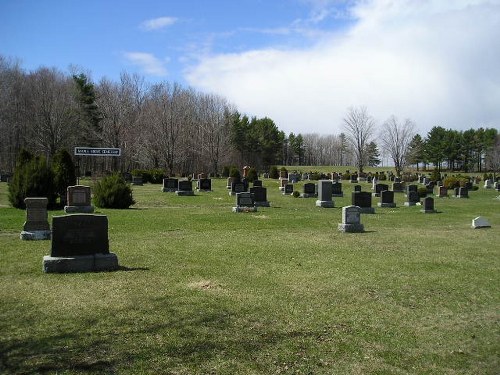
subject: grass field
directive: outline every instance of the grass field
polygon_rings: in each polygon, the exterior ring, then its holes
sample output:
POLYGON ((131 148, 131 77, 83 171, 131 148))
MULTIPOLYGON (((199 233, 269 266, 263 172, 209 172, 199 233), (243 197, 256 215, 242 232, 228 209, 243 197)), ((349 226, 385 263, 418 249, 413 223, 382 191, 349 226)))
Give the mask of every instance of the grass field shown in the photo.
MULTIPOLYGON (((344 198, 334 198, 335 209, 316 208, 314 198, 304 199, 281 195, 277 180, 263 180, 272 206, 253 213, 232 213, 236 198, 228 195, 224 180, 214 180, 214 191, 184 198, 160 191, 161 185, 133 186, 136 205, 127 210, 96 209, 108 216, 110 249, 118 255, 121 271, 105 273, 43 274, 42 257, 50 253, 50 241, 23 241, 19 239, 26 212, 8 207, 7 185, 0 182, 0 373, 9 374, 311 374, 500 374, 500 202, 497 191, 481 189, 470 193, 470 199, 435 198, 436 214, 422 214, 419 207, 403 207, 404 194, 396 194, 397 208, 376 208, 376 214, 361 216, 366 232, 361 234, 340 233, 336 228, 341 219, 341 207, 350 204, 351 184, 344 183, 344 198), (476 230, 470 229, 473 217, 486 216, 493 228, 476 230)), ((62 211, 49 211, 49 217, 61 215, 62 211)), ((363 190, 370 191, 370 185, 363 183, 363 190)))

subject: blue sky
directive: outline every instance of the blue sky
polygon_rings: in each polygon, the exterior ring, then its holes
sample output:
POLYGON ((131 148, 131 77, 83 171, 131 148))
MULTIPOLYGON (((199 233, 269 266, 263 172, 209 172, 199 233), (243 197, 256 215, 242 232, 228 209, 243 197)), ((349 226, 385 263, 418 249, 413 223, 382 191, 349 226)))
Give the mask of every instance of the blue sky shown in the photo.
POLYGON ((483 126, 500 128, 500 0, 183 0, 147 1, 85 0, 0 0, 0 55, 21 59, 21 67, 29 71, 41 66, 56 67, 67 73, 71 64, 89 72, 96 83, 104 77, 117 81, 121 72, 139 73, 149 82, 169 81, 223 96, 241 112, 260 117, 269 116, 284 132, 338 134, 342 129, 342 118, 350 106, 365 106, 379 124, 392 115, 413 120, 423 136, 433 125, 461 129, 483 126))

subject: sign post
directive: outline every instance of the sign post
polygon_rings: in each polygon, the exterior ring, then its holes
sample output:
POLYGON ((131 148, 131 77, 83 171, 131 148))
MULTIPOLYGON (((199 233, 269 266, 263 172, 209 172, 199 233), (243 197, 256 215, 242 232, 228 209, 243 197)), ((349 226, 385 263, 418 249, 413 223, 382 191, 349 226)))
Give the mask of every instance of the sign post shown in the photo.
MULTIPOLYGON (((78 169, 80 168, 79 157, 82 156, 100 156, 117 157, 121 156, 121 148, 106 148, 84 147, 74 147, 74 154, 77 158, 78 169)), ((77 184, 79 184, 79 177, 80 173, 78 173, 77 184)))

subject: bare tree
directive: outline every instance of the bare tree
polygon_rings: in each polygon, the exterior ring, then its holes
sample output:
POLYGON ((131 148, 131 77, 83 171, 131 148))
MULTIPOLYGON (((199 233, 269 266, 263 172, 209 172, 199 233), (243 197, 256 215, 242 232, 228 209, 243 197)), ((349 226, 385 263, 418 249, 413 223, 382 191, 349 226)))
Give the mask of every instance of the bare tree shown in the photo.
POLYGON ((349 108, 347 115, 343 120, 343 124, 346 134, 347 139, 353 149, 355 160, 359 173, 362 173, 365 164, 367 145, 371 142, 375 127, 375 121, 367 112, 366 107, 361 107, 357 108, 349 108))
POLYGON ((400 123, 394 115, 384 122, 380 136, 380 142, 383 149, 391 158, 394 164, 396 175, 400 176, 403 169, 406 166, 407 158, 411 143, 414 136, 415 123, 408 119, 406 119, 404 123, 400 123))

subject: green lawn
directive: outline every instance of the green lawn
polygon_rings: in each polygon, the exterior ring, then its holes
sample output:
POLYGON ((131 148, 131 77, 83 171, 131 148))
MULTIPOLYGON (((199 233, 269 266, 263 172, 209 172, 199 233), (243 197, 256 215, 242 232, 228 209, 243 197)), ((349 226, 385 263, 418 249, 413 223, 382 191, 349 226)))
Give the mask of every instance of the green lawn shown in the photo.
MULTIPOLYGON (((497 191, 481 189, 470 193, 470 199, 435 198, 436 214, 422 214, 419 207, 403 207, 404 194, 396 194, 397 208, 377 208, 375 215, 361 215, 366 232, 361 234, 338 232, 337 225, 341 220, 341 207, 350 204, 351 184, 344 183, 344 198, 334 198, 335 209, 316 208, 314 198, 303 199, 280 195, 277 180, 263 180, 272 206, 253 213, 232 213, 236 198, 228 195, 224 180, 214 180, 214 191, 184 198, 160 191, 161 185, 133 186, 136 205, 127 210, 96 209, 108 216, 110 249, 118 255, 121 271, 105 273, 43 274, 42 257, 50 253, 50 241, 21 241, 19 237, 25 217, 24 211, 8 207, 7 185, 0 182, 0 374, 73 374, 77 373, 144 374, 499 374, 500 368, 500 202, 497 191), (472 218, 481 215, 490 221, 492 229, 471 230, 472 218)), ((61 215, 62 211, 49 211, 49 217, 61 215)), ((370 184, 363 184, 363 190, 370 190, 370 184)))

